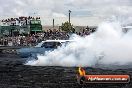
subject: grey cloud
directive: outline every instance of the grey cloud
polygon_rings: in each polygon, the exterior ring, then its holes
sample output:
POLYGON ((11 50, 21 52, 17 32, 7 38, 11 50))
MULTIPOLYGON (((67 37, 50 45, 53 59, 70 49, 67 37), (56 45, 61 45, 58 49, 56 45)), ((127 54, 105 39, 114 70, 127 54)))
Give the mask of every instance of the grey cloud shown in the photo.
POLYGON ((92 18, 93 17, 97 17, 102 19, 107 18, 114 15, 125 16, 123 17, 131 16, 132 14, 132 0, 0 0, 0 12, 1 16, 14 16, 33 15, 33 13, 37 13, 35 14, 45 17, 51 17, 51 18, 56 16, 65 17, 67 16, 68 18, 68 11, 69 9, 72 10, 72 17, 77 17, 77 20, 79 16, 83 16, 87 17, 87 16, 92 18))

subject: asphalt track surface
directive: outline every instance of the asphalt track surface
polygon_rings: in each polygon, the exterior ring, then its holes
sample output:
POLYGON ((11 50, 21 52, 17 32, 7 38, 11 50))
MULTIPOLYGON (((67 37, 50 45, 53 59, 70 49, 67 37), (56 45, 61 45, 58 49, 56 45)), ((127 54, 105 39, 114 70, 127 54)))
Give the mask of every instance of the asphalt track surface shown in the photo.
MULTIPOLYGON (((18 55, 8 54, 0 54, 0 88, 132 88, 132 81, 129 82, 131 83, 123 84, 93 84, 79 85, 77 82, 76 75, 78 71, 76 70, 79 68, 75 67, 69 67, 45 66, 37 66, 39 67, 31 66, 27 66, 22 64, 25 62, 25 59, 23 59, 17 56, 18 55)), ((132 74, 132 68, 126 69, 120 69, 112 70, 96 68, 86 67, 84 68, 88 74, 129 74, 131 78, 132 74)))

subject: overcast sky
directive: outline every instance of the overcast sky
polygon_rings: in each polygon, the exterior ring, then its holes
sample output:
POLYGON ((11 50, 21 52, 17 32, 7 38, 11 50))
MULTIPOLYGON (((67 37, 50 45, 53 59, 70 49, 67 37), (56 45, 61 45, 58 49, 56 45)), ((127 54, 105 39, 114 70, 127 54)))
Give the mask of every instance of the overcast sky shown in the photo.
POLYGON ((0 13, 1 17, 15 17, 22 16, 37 15, 41 17, 44 25, 51 25, 52 23, 52 19, 55 18, 55 24, 58 25, 59 25, 64 21, 68 20, 68 12, 69 8, 72 12, 71 15, 71 22, 75 25, 99 25, 97 24, 105 20, 113 17, 117 17, 120 19, 126 19, 127 17, 131 17, 132 13, 132 0, 0 0, 0 13))

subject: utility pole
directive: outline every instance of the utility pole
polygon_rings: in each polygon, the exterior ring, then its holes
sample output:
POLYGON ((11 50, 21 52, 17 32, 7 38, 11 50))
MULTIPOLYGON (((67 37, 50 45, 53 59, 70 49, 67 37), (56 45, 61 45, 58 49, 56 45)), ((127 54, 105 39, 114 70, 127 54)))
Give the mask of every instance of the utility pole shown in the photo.
POLYGON ((54 18, 53 20, 53 30, 54 28, 54 18))
POLYGON ((71 15, 71 10, 69 10, 69 23, 70 25, 71 15))

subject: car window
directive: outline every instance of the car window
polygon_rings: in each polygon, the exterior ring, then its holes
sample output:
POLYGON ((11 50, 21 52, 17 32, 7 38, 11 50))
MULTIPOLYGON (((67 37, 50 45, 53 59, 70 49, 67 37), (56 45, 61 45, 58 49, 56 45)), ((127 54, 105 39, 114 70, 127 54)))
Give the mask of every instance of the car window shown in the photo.
POLYGON ((68 44, 72 42, 70 41, 65 41, 67 42, 63 43, 64 46, 68 45, 68 44))
POLYGON ((44 42, 41 47, 48 48, 58 48, 56 47, 61 46, 61 43, 59 42, 44 42))

